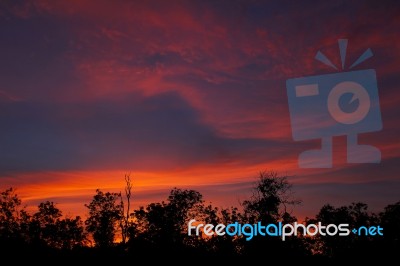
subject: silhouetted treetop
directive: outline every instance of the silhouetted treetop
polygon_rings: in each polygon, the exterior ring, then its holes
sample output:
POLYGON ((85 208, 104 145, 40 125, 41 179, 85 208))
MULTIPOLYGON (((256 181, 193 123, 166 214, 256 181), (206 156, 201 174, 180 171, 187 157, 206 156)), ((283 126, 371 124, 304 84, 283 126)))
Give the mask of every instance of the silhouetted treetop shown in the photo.
POLYGON ((121 193, 112 193, 108 192, 104 193, 101 190, 97 189, 96 194, 88 205, 84 204, 89 210, 89 216, 85 222, 87 231, 91 233, 95 242, 96 246, 101 247, 109 247, 114 245, 114 240, 117 228, 124 216, 123 211, 123 206, 120 201, 121 193))
POLYGON ((301 201, 292 198, 291 184, 288 181, 286 176, 280 176, 275 172, 260 172, 259 179, 253 190, 251 198, 242 202, 242 205, 244 209, 244 214, 247 220, 251 223, 255 223, 259 221, 264 223, 271 222, 275 222, 283 218, 283 214, 287 219, 289 214, 287 209, 288 205, 295 205, 300 203, 301 201))

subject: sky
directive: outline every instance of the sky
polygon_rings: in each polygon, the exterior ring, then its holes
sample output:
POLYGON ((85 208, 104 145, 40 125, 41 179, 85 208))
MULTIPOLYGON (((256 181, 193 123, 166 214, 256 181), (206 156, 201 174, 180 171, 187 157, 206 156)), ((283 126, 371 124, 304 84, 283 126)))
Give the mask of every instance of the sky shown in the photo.
POLYGON ((202 193, 205 200, 218 207, 236 206, 249 196, 260 171, 275 171, 289 179, 296 197, 304 202, 292 211, 299 217, 314 216, 324 203, 342 206, 358 200, 367 203, 372 211, 381 211, 383 207, 400 200, 400 144, 399 139, 400 85, 400 4, 396 1, 187 1, 149 1, 40 0, 36 1, 0 1, 0 191, 14 186, 26 205, 33 206, 45 200, 55 201, 66 215, 85 215, 84 203, 89 203, 97 188, 107 191, 123 191, 125 174, 130 173, 133 180, 133 207, 165 199, 173 187, 196 189, 202 193), (377 147, 382 153, 382 162, 374 164, 355 164, 346 162, 346 136, 333 137, 333 164, 331 168, 299 168, 298 155, 305 150, 318 148, 320 140, 293 141, 286 83, 287 79, 351 71, 347 68, 369 47, 374 55, 351 70, 375 69, 383 129, 379 131, 359 134, 359 142, 377 147), (335 65, 340 66, 338 39, 348 39, 345 68, 336 70, 316 60, 314 55, 321 50, 335 65))

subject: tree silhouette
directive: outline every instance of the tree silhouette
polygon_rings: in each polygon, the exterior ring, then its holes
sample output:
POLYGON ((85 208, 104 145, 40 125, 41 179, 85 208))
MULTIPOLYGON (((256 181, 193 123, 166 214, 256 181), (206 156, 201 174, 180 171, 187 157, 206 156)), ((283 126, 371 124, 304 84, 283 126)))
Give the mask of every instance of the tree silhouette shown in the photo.
POLYGON ((84 231, 83 222, 80 217, 61 219, 62 215, 61 210, 57 208, 53 202, 48 201, 40 203, 38 207, 38 211, 28 220, 29 241, 37 244, 41 243, 49 247, 60 249, 73 249, 74 247, 83 246, 86 244, 86 235, 84 231))
MULTIPOLYGON (((197 238, 191 237, 192 241, 191 245, 196 248, 202 248, 205 252, 213 254, 220 256, 232 256, 237 255, 241 253, 243 247, 242 243, 238 237, 229 236, 226 234, 222 236, 215 235, 207 238, 201 237, 197 238)), ((202 216, 201 220, 206 224, 214 224, 212 225, 222 224, 226 225, 237 222, 243 222, 243 218, 241 214, 236 207, 226 208, 220 209, 209 204, 203 208, 201 212, 202 216)))
POLYGON ((89 205, 84 204, 89 210, 89 217, 85 222, 87 231, 92 233, 93 239, 97 247, 108 247, 113 246, 116 232, 121 220, 123 217, 123 208, 122 204, 118 201, 122 195, 119 193, 109 193, 111 192, 104 193, 97 188, 96 193, 89 205))
POLYGON ((266 224, 279 222, 292 223, 298 220, 290 214, 288 207, 300 203, 293 198, 287 177, 282 177, 273 172, 261 172, 250 198, 242 202, 243 211, 235 207, 225 208, 217 208, 211 204, 205 205, 201 194, 194 190, 173 188, 165 201, 148 204, 130 213, 131 182, 129 176, 125 176, 126 186, 125 191, 126 201, 122 198, 121 193, 107 193, 97 190, 91 202, 87 206, 90 215, 85 222, 78 216, 74 218, 69 217, 63 218, 62 213, 51 200, 40 203, 36 212, 31 215, 23 207, 20 199, 12 188, 0 192, 0 248, 4 255, 15 249, 40 259, 49 254, 55 258, 69 258, 73 261, 89 257, 92 263, 103 262, 103 258, 133 258, 138 254, 145 256, 148 261, 162 256, 166 260, 174 260, 178 257, 190 256, 200 263, 206 263, 201 259, 216 259, 223 258, 225 263, 251 262, 265 257, 266 253, 281 258, 300 259, 305 258, 327 259, 370 258, 394 258, 400 247, 400 202, 386 206, 379 215, 369 212, 367 204, 360 202, 338 207, 327 204, 323 206, 313 219, 306 219, 306 224, 321 222, 322 225, 348 223, 349 229, 379 225, 383 228, 384 236, 360 235, 353 233, 345 237, 337 235, 330 236, 318 234, 312 237, 295 236, 289 237, 283 242, 280 237, 255 235, 249 242, 243 236, 196 236, 187 234, 187 223, 193 218, 204 224, 259 223, 266 224), (115 237, 119 226, 123 237, 128 245, 114 245, 115 237), (87 231, 91 233, 97 249, 89 247, 85 231, 84 223, 87 231))
POLYGON ((400 226, 399 228, 400 222, 400 201, 396 203, 389 205, 385 207, 383 212, 380 213, 380 218, 382 226, 385 228, 385 237, 397 242, 398 244, 400 241, 400 226))
MULTIPOLYGON (((260 172, 258 181, 253 189, 253 193, 250 199, 243 201, 242 204, 244 211, 242 221, 246 223, 253 224, 260 222, 263 224, 276 223, 280 221, 284 223, 291 223, 298 220, 291 215, 288 209, 289 205, 299 205, 301 201, 293 198, 293 194, 291 190, 291 185, 288 181, 286 176, 281 176, 276 172, 260 172)), ((241 251, 249 257, 256 259, 263 257, 266 249, 277 256, 283 256, 300 257, 307 256, 309 252, 302 238, 296 237, 289 237, 286 241, 282 241, 279 237, 272 236, 256 236, 250 241, 246 241, 241 237, 241 251)))
POLYGON ((284 217, 289 218, 290 216, 287 209, 288 205, 295 205, 300 203, 301 201, 292 198, 291 185, 288 181, 286 176, 279 176, 277 172, 268 172, 264 171, 259 173, 259 179, 253 190, 253 194, 250 199, 242 202, 245 218, 250 223, 262 222, 265 223, 271 223, 276 222, 284 217))
POLYGON ((400 201, 396 203, 389 205, 384 208, 384 211, 379 214, 381 226, 384 228, 384 243, 379 246, 383 252, 387 256, 396 257, 400 248, 400 201))
POLYGON ((84 230, 84 223, 79 215, 74 218, 67 218, 56 221, 57 233, 57 248, 68 249, 74 249, 72 248, 87 246, 88 242, 86 234, 84 230))
MULTIPOLYGON (((352 233, 346 237, 335 235, 331 236, 327 235, 316 235, 312 240, 313 244, 312 245, 314 252, 318 253, 331 258, 345 258, 351 256, 361 256, 365 257, 365 252, 368 250, 373 250, 375 240, 377 239, 369 236, 359 236, 352 233)), ((358 202, 336 208, 328 204, 324 205, 314 219, 307 219, 307 224, 320 222, 324 225, 335 224, 335 225, 344 224, 348 224, 350 230, 364 226, 368 227, 370 226, 379 224, 379 218, 374 214, 368 212, 368 205, 364 203, 358 202)))
POLYGON ((126 205, 122 197, 122 193, 120 193, 120 197, 121 199, 120 203, 122 207, 122 218, 120 221, 120 225, 122 238, 122 242, 124 245, 127 241, 129 237, 129 229, 131 226, 130 216, 131 216, 130 210, 130 206, 132 193, 132 182, 129 174, 125 174, 125 181, 126 185, 125 187, 125 191, 126 205))
POLYGON ((32 217, 29 226, 29 230, 31 238, 31 241, 35 242, 39 242, 41 241, 45 244, 49 246, 54 247, 58 246, 57 239, 58 229, 56 224, 59 219, 62 215, 62 212, 55 206, 53 202, 48 201, 38 204, 38 210, 32 217))
POLYGON ((26 212, 25 212, 24 208, 21 208, 21 201, 15 192, 16 189, 10 188, 0 193, 0 239, 5 240, 14 238, 13 239, 21 237, 21 221, 25 216, 26 212))
POLYGON ((201 208, 202 202, 202 196, 199 192, 192 190, 185 190, 174 188, 168 197, 167 202, 155 203, 149 204, 145 209, 142 207, 134 212, 134 215, 136 219, 136 226, 139 236, 156 245, 161 246, 167 246, 174 245, 179 246, 183 244, 185 236, 187 238, 187 222, 198 213, 201 208))

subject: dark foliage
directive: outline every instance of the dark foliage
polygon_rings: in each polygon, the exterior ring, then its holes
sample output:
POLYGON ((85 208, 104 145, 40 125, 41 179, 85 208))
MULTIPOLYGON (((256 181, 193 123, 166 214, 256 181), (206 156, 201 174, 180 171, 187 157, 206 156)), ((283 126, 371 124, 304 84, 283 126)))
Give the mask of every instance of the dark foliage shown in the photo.
MULTIPOLYGON (((188 222, 192 219, 208 224, 228 224, 237 222, 242 224, 269 223, 290 223, 299 222, 291 213, 291 209, 301 202, 293 198, 291 187, 287 177, 282 177, 273 172, 262 172, 254 188, 252 196, 241 203, 242 211, 235 207, 224 209, 205 204, 202 196, 198 191, 173 188, 165 202, 151 203, 130 213, 129 208, 131 197, 131 182, 129 176, 125 178, 127 185, 125 189, 126 203, 120 193, 103 192, 98 190, 89 204, 85 205, 90 212, 85 222, 78 216, 74 218, 64 216, 54 203, 49 201, 40 203, 36 212, 31 215, 26 211, 14 189, 10 188, 0 193, 0 249, 5 257, 10 256, 15 249, 33 260, 42 261, 59 261, 72 263, 78 260, 102 264, 109 260, 115 263, 122 261, 146 260, 150 264, 162 258, 165 262, 170 261, 181 264, 194 259, 199 263, 216 262, 220 260, 225 263, 244 264, 273 257, 295 262, 308 261, 323 263, 330 261, 367 260, 377 258, 381 260, 394 258, 400 249, 400 202, 386 206, 380 214, 369 213, 367 204, 358 202, 345 206, 337 207, 327 204, 323 206, 314 218, 306 218, 305 225, 321 223, 325 225, 347 223, 350 229, 380 225, 384 231, 384 236, 358 235, 353 233, 347 237, 317 235, 313 237, 306 237, 301 234, 289 237, 283 242, 280 237, 266 236, 255 236, 248 242, 244 236, 222 236, 188 235, 188 222), (121 235, 121 241, 116 241, 117 235, 121 235)), ((16 262, 24 257, 15 257, 16 262)))

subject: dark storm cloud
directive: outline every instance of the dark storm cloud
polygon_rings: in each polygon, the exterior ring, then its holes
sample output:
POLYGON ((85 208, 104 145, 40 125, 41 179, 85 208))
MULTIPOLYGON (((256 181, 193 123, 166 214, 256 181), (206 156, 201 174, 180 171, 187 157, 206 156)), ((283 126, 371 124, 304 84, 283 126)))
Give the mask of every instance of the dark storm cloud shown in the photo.
POLYGON ((19 98, 25 98, 48 101, 58 95, 69 85, 77 81, 73 79, 74 65, 68 60, 66 56, 70 46, 70 34, 67 22, 62 23, 49 16, 36 16, 29 18, 23 19, 13 16, 0 16, 0 34, 2 37, 0 43, 0 90, 4 91, 19 98))
POLYGON ((0 157, 0 168, 2 172, 15 171, 48 170, 76 170, 84 167, 102 169, 134 166, 138 169, 149 167, 158 168, 162 167, 181 166, 201 162, 211 163, 224 162, 241 158, 255 162, 276 158, 285 154, 281 147, 282 143, 258 139, 234 139, 221 137, 209 126, 200 123, 198 113, 176 94, 169 93, 146 98, 138 94, 132 94, 116 101, 107 101, 76 104, 41 104, 25 102, 3 102, 0 119, 3 129, 0 133, 0 143, 2 150, 0 157), (255 158, 250 158, 259 153, 263 153, 255 158))

